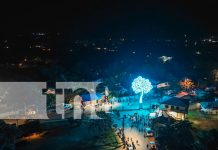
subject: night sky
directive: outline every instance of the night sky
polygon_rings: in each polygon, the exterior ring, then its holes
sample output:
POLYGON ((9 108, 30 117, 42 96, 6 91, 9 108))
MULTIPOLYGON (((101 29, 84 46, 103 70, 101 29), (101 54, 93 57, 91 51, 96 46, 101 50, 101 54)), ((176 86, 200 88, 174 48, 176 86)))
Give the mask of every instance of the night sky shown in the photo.
POLYGON ((0 10, 1 23, 0 24, 0 40, 2 40, 1 61, 6 64, 17 63, 27 57, 31 58, 37 56, 52 60, 52 64, 55 69, 47 68, 47 66, 41 66, 40 70, 47 79, 50 74, 56 74, 51 72, 61 68, 54 78, 68 74, 71 81, 84 79, 91 80, 95 80, 104 77, 115 76, 121 72, 145 74, 161 79, 160 75, 171 78, 170 75, 166 76, 164 75, 169 72, 174 76, 178 78, 189 76, 202 79, 218 66, 217 61, 217 53, 216 42, 213 47, 202 44, 203 39, 218 35, 218 21, 217 17, 218 11, 218 2, 214 1, 206 1, 204 2, 191 0, 183 1, 151 1, 115 0, 85 0, 74 0, 68 3, 60 1, 59 3, 52 1, 48 2, 38 1, 20 2, 22 1, 2 3, 0 10), (158 58, 165 55, 173 57, 173 61, 165 64, 160 63, 158 58), (37 44, 43 45, 47 48, 51 48, 51 53, 45 53, 39 48, 32 48, 37 44), (46 38, 39 42, 33 34, 36 33, 45 33, 46 38), (108 47, 108 49, 117 49, 117 52, 98 51, 96 47, 108 47), (11 48, 3 48, 7 45, 6 38, 9 42, 11 48), (189 43, 189 47, 185 47, 185 41, 189 43), (121 42, 120 38, 126 38, 126 41, 121 42), (73 72, 75 79, 70 78, 73 72), (172 42, 167 44, 166 40, 170 40, 172 42), (163 69, 163 73, 159 73, 161 68, 163 69), (93 77, 90 77, 90 72, 92 72, 93 77), (198 41, 198 45, 192 45, 198 41), (196 54, 199 50, 201 55, 196 54), (186 40, 184 35, 188 35, 186 40), (107 39, 112 39, 109 43, 107 39), (115 75, 110 75, 112 71, 115 75), (11 53, 15 54, 12 57, 11 53), (162 43, 158 41, 165 41, 162 43))
POLYGON ((110 0, 105 1, 99 0, 86 0, 88 1, 80 0, 74 1, 67 3, 59 1, 59 3, 55 2, 34 1, 23 2, 19 1, 11 3, 9 2, 1 4, 0 14, 1 20, 1 32, 5 34, 16 32, 19 33, 36 30, 49 32, 58 31, 64 31, 75 36, 89 36, 93 37, 100 36, 121 34, 137 36, 160 36, 164 35, 164 36, 180 34, 186 32, 191 32, 198 35, 204 33, 208 34, 213 33, 218 33, 218 28, 217 30, 218 22, 216 16, 218 13, 218 2, 214 1, 189 1, 191 0, 183 1, 140 1, 136 2, 131 0, 116 1, 110 0))

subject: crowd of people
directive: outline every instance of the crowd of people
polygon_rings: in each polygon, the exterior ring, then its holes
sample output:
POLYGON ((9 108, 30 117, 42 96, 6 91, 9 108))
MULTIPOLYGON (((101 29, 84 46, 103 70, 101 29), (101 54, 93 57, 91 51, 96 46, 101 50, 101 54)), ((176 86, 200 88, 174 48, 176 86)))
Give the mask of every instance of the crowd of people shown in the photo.
MULTIPOLYGON (((126 137, 125 133, 124 131, 127 126, 131 128, 129 129, 135 129, 146 138, 145 132, 146 130, 146 128, 151 127, 151 120, 149 116, 150 115, 141 115, 137 113, 133 113, 135 114, 125 114, 122 119, 124 119, 123 122, 124 122, 125 119, 125 125, 123 124, 123 128, 117 128, 117 133, 121 140, 122 140, 123 144, 123 148, 126 149, 131 149, 136 150, 137 148, 137 144, 138 146, 140 145, 139 140, 132 137, 126 137)), ((116 114, 119 114, 119 112, 116 112, 116 114)), ((148 144, 147 147, 148 149, 148 144)))

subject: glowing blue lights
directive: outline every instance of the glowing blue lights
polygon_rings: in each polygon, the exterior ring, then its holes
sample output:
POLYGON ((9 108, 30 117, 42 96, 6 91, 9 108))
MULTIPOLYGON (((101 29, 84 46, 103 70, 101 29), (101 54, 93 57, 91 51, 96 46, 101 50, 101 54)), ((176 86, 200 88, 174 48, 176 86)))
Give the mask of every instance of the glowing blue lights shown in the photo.
POLYGON ((152 83, 148 80, 150 79, 146 79, 140 76, 136 78, 135 78, 132 83, 132 88, 136 94, 142 92, 146 94, 146 93, 150 92, 150 90, 154 87, 150 84, 152 83))
POLYGON ((140 102, 141 103, 142 103, 142 99, 143 95, 149 93, 153 87, 150 81, 148 80, 150 79, 146 79, 140 76, 136 78, 135 78, 132 83, 132 87, 133 91, 137 94, 137 93, 141 93, 140 102))

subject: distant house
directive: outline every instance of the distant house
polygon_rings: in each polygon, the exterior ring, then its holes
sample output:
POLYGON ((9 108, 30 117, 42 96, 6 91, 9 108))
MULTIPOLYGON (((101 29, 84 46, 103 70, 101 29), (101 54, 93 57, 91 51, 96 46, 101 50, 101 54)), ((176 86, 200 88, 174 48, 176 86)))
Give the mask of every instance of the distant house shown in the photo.
POLYGON ((194 101, 196 102, 190 102, 188 110, 191 111, 196 110, 200 110, 201 106, 199 101, 194 101))
POLYGON ((176 95, 176 98, 180 98, 181 100, 187 104, 188 104, 188 110, 199 110, 200 108, 200 104, 198 98, 197 100, 197 96, 195 92, 196 91, 193 91, 189 93, 182 91, 176 95))
POLYGON ((100 93, 91 93, 87 94, 84 94, 80 95, 83 101, 85 102, 90 101, 97 100, 101 99, 103 95, 100 93))
POLYGON ((183 120, 185 119, 188 112, 188 107, 189 105, 187 101, 176 97, 174 97, 172 98, 167 100, 161 103, 160 108, 163 112, 163 115, 168 116, 176 120, 183 120))
POLYGON ((90 94, 85 94, 77 95, 77 97, 73 97, 75 98, 71 100, 68 102, 74 106, 76 103, 76 105, 85 104, 85 105, 88 104, 97 104, 99 102, 101 103, 103 95, 100 93, 88 93, 90 94))
POLYGON ((178 93, 175 97, 179 98, 192 100, 195 99, 196 95, 195 91, 189 92, 190 93, 182 91, 178 93))
POLYGON ((203 112, 207 114, 218 114, 218 101, 214 101, 212 102, 200 102, 201 110, 203 112))
POLYGON ((199 110, 200 109, 200 105, 199 101, 196 96, 191 95, 188 95, 184 96, 181 98, 183 102, 185 102, 189 104, 188 106, 188 110, 199 110))
POLYGON ((184 91, 179 92, 176 96, 177 98, 181 98, 185 96, 189 95, 189 93, 184 91))

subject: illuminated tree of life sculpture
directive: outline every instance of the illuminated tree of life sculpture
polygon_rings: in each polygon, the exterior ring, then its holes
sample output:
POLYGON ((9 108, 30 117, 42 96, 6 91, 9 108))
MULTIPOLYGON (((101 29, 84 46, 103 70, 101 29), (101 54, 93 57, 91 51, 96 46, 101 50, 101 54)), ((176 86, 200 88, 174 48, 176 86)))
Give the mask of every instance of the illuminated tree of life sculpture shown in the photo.
POLYGON ((143 95, 149 93, 153 87, 150 81, 148 80, 150 79, 146 79, 140 76, 136 78, 135 78, 132 83, 132 88, 133 90, 136 94, 141 93, 140 100, 139 99, 140 109, 142 106, 142 101, 143 95))

